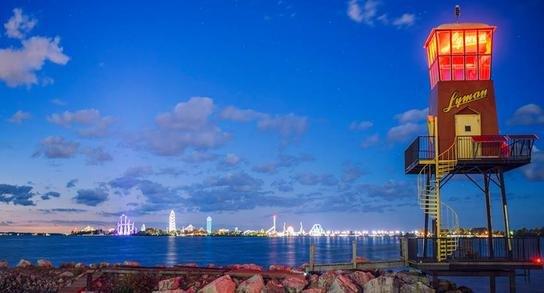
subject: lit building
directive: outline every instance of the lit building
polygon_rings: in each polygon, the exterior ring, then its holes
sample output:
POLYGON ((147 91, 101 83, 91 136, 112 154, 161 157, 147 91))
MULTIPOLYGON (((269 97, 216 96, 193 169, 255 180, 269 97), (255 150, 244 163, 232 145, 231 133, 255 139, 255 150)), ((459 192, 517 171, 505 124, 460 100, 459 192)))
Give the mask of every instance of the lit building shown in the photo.
POLYGON ((206 220, 206 230, 207 234, 211 234, 212 232, 212 217, 210 216, 208 216, 206 220))
POLYGON ((140 230, 141 231, 145 231, 146 229, 146 228, 145 224, 142 224, 140 230))
POLYGON ((168 232, 175 232, 176 230, 176 222, 175 213, 172 209, 169 215, 169 219, 168 232))
POLYGON ((116 234, 119 235, 123 235, 123 236, 135 234, 135 229, 134 222, 131 221, 126 215, 122 214, 119 219, 117 223, 116 230, 116 234))

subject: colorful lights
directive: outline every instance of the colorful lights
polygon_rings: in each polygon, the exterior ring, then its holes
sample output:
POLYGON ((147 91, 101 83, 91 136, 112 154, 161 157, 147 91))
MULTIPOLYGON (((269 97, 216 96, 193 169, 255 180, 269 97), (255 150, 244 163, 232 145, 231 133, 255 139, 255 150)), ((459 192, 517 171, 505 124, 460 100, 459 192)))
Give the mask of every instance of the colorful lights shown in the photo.
POLYGON ((461 80, 489 80, 491 76, 492 32, 493 34, 493 28, 485 25, 476 25, 461 24, 457 25, 446 25, 433 30, 427 41, 426 46, 430 79, 432 88, 438 81, 461 80))

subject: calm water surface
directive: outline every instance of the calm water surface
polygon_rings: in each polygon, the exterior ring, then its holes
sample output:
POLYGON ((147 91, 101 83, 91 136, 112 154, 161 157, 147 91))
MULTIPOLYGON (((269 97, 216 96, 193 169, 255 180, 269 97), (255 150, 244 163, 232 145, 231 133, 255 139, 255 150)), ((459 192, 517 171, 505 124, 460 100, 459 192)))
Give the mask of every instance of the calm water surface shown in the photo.
MULTIPOLYGON (((170 265, 188 263, 225 265, 236 263, 253 263, 263 266, 274 264, 301 265, 308 262, 310 244, 315 243, 317 251, 317 262, 323 263, 342 262, 349 262, 351 258, 351 241, 355 238, 343 237, 306 237, 284 238, 216 237, 124 237, 99 236, 77 237, 55 236, 46 237, 34 236, 0 236, 0 259, 5 259, 13 266, 22 258, 35 262, 38 258, 45 258, 57 265, 64 262, 98 263, 102 262, 117 263, 126 260, 135 260, 146 266, 159 265, 170 265)), ((392 237, 377 238, 363 237, 357 238, 358 255, 370 260, 398 259, 400 255, 400 239, 392 237)), ((544 273, 540 271, 533 271, 529 283, 521 276, 517 278, 518 292, 544 292, 544 273)), ((488 278, 450 278, 458 284, 473 288, 477 292, 488 292, 488 278)), ((507 278, 497 278, 497 286, 500 292, 507 292, 507 278)))

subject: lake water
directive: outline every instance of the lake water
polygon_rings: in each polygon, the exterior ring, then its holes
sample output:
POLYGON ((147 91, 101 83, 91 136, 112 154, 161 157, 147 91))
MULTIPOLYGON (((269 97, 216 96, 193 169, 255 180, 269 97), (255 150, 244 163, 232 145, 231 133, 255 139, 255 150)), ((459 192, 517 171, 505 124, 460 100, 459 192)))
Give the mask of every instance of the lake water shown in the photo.
MULTIPOLYGON (((223 265, 238 263, 252 263, 267 267, 272 264, 285 264, 297 267, 308 262, 310 244, 315 243, 317 253, 316 258, 318 263, 349 262, 351 258, 351 241, 355 238, 345 237, 305 237, 283 238, 219 237, 133 237, 87 236, 76 237, 56 236, 43 237, 37 236, 0 236, 0 259, 5 259, 13 266, 22 258, 35 262, 39 258, 48 259, 56 265, 65 262, 97 263, 101 262, 118 263, 127 260, 135 260, 145 266, 196 263, 203 266, 210 264, 223 265)), ((400 239, 392 237, 377 238, 363 237, 357 239, 358 247, 358 255, 370 260, 400 259, 400 239)), ((518 292, 544 292, 544 271, 532 271, 530 284, 521 276, 517 278, 518 292)), ((488 292, 488 278, 448 278, 460 285, 465 285, 479 292, 488 292)), ((507 278, 497 278, 497 287, 499 292, 507 292, 507 278)))

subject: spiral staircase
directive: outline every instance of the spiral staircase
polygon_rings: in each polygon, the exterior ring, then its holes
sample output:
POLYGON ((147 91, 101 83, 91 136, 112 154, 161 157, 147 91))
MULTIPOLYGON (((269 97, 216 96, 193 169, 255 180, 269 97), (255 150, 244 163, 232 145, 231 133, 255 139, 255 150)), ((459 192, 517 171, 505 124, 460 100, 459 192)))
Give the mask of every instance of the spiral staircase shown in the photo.
POLYGON ((457 160, 455 150, 455 143, 453 145, 422 168, 418 175, 418 201, 421 208, 431 219, 435 219, 437 223, 437 228, 439 232, 437 236, 437 254, 438 261, 446 260, 457 248, 458 244, 458 238, 453 235, 459 228, 459 219, 457 213, 449 206, 441 201, 440 194, 440 188, 448 176, 453 176, 452 171, 456 168, 457 160))

